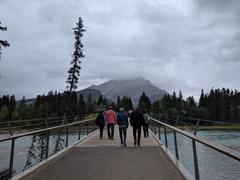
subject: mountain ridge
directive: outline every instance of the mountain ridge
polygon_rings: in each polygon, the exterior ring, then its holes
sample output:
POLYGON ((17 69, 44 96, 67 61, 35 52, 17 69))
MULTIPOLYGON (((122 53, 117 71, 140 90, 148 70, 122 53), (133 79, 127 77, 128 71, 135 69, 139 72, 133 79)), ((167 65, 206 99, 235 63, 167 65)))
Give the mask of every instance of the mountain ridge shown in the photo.
POLYGON ((122 97, 125 96, 131 97, 132 100, 135 105, 138 103, 139 98, 143 92, 150 98, 151 102, 153 102, 162 98, 167 92, 164 90, 160 89, 152 84, 149 80, 147 80, 142 77, 136 77, 138 78, 123 80, 111 80, 103 83, 99 85, 92 85, 84 89, 95 89, 100 91, 103 96, 112 101, 116 102, 118 96, 122 97))

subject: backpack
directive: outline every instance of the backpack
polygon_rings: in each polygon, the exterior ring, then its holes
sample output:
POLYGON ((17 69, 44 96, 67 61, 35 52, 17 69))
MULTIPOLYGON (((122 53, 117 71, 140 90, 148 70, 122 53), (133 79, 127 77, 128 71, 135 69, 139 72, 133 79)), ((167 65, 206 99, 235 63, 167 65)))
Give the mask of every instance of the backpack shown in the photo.
POLYGON ((99 114, 96 119, 96 121, 95 119, 96 125, 104 125, 105 123, 105 118, 103 114, 104 113, 100 114, 99 114))
POLYGON ((148 114, 146 113, 143 114, 145 124, 149 124, 150 122, 150 118, 148 114))

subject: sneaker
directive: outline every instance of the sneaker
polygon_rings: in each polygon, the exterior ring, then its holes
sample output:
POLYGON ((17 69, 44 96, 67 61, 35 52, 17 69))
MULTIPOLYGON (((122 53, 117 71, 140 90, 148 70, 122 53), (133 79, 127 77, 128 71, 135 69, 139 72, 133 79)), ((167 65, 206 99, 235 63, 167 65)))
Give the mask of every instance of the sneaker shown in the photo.
POLYGON ((126 147, 127 147, 126 143, 124 141, 123 145, 126 147))
POLYGON ((134 146, 136 146, 136 142, 134 142, 134 146))

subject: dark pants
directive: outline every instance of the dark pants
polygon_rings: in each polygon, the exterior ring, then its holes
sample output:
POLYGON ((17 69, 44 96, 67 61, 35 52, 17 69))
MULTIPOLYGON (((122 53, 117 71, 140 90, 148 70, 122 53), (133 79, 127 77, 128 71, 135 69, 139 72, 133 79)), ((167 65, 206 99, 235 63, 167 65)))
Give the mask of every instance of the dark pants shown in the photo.
POLYGON ((135 146, 137 142, 137 145, 140 145, 141 133, 141 126, 139 127, 133 127, 133 132, 134 140, 134 144, 135 146))
POLYGON ((150 124, 144 124, 143 128, 144 132, 144 137, 146 138, 148 135, 149 137, 148 126, 150 124))
POLYGON ((123 128, 119 128, 119 132, 120 136, 121 144, 126 143, 127 130, 126 132, 127 128, 125 127, 123 128))
POLYGON ((114 124, 109 124, 107 125, 108 137, 109 139, 113 139, 114 135, 114 124))
POLYGON ((100 134, 100 138, 104 137, 103 136, 103 133, 104 125, 99 125, 100 134))

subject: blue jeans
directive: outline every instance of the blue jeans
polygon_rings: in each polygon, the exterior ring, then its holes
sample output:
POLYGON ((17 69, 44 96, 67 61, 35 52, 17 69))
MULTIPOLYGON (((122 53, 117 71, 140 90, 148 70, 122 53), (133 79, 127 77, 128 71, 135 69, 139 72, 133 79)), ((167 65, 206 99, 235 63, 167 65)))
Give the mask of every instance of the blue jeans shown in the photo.
POLYGON ((121 144, 126 143, 127 130, 126 132, 127 128, 125 127, 123 128, 119 128, 119 132, 120 136, 121 144))
POLYGON ((109 139, 113 139, 114 135, 114 124, 107 124, 107 128, 108 136, 109 139), (110 132, 110 130, 111 130, 111 131, 110 132))

